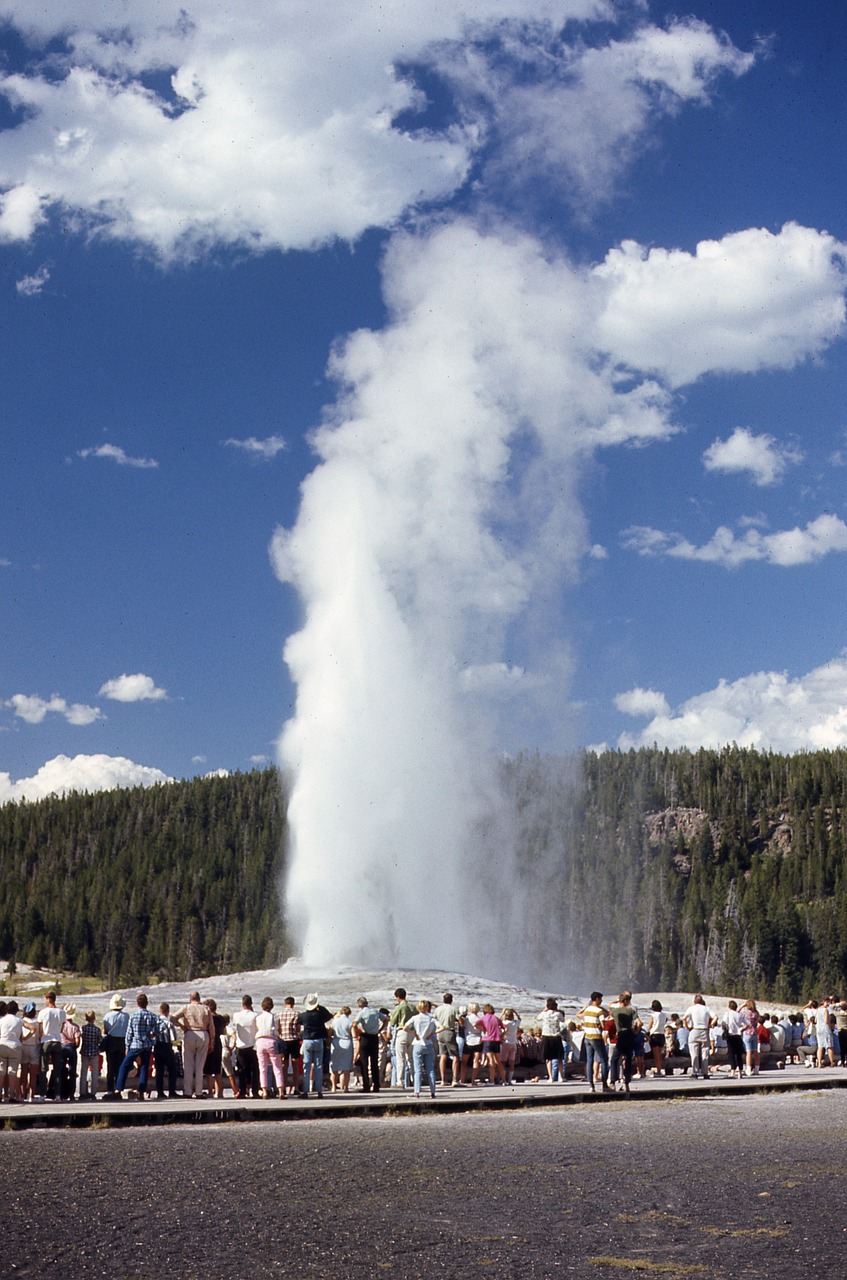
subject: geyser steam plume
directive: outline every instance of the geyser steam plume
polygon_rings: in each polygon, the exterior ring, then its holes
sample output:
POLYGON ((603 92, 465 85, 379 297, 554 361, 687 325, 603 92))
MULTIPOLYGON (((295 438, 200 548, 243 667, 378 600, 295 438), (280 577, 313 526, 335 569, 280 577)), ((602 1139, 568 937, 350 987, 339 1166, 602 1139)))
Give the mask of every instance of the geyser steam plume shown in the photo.
MULTIPOLYGON (((428 965, 530 980, 525 938, 539 933, 538 896, 548 891, 547 868, 536 864, 531 877, 518 870, 514 828, 498 787, 496 749, 526 741, 555 744, 566 715, 567 654, 561 641, 560 590, 587 547, 575 487, 581 454, 601 441, 668 434, 665 393, 653 383, 621 386, 590 344, 593 285, 561 260, 549 260, 528 237, 484 233, 461 221, 420 235, 396 235, 384 266, 384 291, 391 321, 382 332, 355 332, 335 354, 330 367, 342 393, 312 441, 321 461, 304 484, 295 528, 276 534, 272 552, 278 575, 295 586, 305 604, 305 626, 286 644, 285 657, 297 687, 296 711, 280 739, 281 764, 291 780, 287 912, 306 962, 428 965)), ((551 975, 558 947, 547 939, 551 975)))

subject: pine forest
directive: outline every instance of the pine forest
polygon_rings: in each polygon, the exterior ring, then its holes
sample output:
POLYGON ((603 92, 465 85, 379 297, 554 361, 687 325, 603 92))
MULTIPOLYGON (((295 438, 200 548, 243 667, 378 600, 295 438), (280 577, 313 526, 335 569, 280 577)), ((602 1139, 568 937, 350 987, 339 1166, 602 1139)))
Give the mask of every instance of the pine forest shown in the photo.
MULTIPOLYGON (((841 993, 847 971, 847 752, 820 752, 786 756, 732 747, 721 750, 604 752, 569 759, 526 754, 502 763, 502 782, 514 823, 521 875, 530 878, 539 912, 537 938, 550 953, 550 969, 579 990, 590 987, 734 992, 794 1002, 823 991, 841 993)), ((0 807, 0 958, 99 976, 109 987, 273 966, 288 954, 278 890, 284 873, 285 801, 278 773, 268 770, 0 807)))

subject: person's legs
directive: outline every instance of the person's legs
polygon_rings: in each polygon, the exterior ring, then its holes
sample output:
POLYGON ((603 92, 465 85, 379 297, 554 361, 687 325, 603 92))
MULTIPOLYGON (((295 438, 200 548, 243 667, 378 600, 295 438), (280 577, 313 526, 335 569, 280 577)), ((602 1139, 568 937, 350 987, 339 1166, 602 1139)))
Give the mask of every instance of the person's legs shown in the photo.
POLYGON ((413 1073, 413 1089, 416 1097, 420 1095, 424 1060, 424 1054, 425 1046, 419 1042, 415 1042, 412 1047, 413 1073))

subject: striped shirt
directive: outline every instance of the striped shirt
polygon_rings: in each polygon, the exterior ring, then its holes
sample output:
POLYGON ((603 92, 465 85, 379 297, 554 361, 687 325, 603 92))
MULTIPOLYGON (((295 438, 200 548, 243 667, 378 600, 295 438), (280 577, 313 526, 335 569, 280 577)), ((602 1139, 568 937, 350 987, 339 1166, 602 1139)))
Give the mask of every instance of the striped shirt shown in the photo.
POLYGON ((582 1012, 582 1018, 585 1035, 588 1039, 602 1039, 604 1017, 608 1016, 607 1010, 602 1006, 592 1005, 586 1007, 582 1012))

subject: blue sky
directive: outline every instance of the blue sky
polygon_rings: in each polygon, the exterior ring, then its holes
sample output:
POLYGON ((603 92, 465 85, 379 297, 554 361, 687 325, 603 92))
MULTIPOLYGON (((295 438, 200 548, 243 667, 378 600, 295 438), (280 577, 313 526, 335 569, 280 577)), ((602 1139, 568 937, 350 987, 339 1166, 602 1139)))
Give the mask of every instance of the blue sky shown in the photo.
POLYGON ((361 685, 389 698, 395 652, 379 601, 389 599, 438 680, 455 679, 443 716, 479 717, 494 748, 737 741, 788 750, 847 744, 845 327, 845 27, 840 6, 784 3, 605 4, 600 0, 490 0, 427 6, 326 3, 319 19, 306 3, 256 2, 246 23, 219 4, 113 3, 31 5, 0 3, 0 286, 3 467, 0 471, 0 801, 76 785, 93 787, 241 768, 271 760, 298 692, 281 654, 291 635, 301 700, 285 760, 295 763, 336 690, 333 665, 365 649, 381 678, 361 685), (428 414, 408 437, 398 429, 425 405, 428 414))

